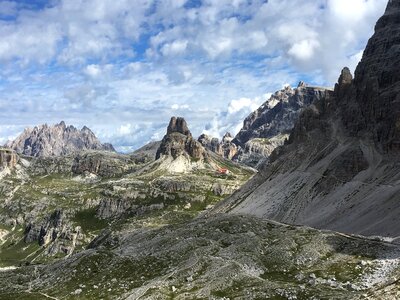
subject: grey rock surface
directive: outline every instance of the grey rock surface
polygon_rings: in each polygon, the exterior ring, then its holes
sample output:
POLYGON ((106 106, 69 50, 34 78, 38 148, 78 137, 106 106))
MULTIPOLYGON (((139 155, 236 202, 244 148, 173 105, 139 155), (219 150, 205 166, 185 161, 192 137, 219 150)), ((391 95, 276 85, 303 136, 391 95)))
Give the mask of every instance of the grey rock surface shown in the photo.
POLYGON ((323 98, 332 93, 331 90, 324 88, 307 86, 304 82, 300 82, 297 88, 292 88, 288 86, 272 95, 270 99, 259 108, 248 116, 244 121, 242 128, 233 140, 234 143, 243 147, 250 140, 254 138, 266 138, 270 139, 279 135, 290 133, 302 110, 318 100, 323 98))
POLYGON ((198 140, 204 147, 217 154, 228 159, 248 165, 248 166, 257 168, 267 161, 272 152, 279 146, 283 145, 285 140, 289 135, 299 117, 300 113, 307 107, 313 103, 333 93, 333 90, 325 88, 309 86, 301 81, 296 88, 286 87, 272 95, 266 102, 244 120, 242 128, 234 138, 228 133, 220 141, 216 138, 210 137, 203 133, 198 140))
POLYGON ((126 155, 119 154, 111 152, 97 151, 87 151, 79 154, 74 158, 73 163, 71 169, 73 173, 78 175, 90 173, 104 177, 114 177, 118 175, 122 175, 130 170, 132 171, 134 163, 130 157, 126 155))
POLYGON ((153 161, 156 159, 156 156, 158 148, 160 147, 161 141, 155 141, 149 143, 133 152, 130 156, 136 161, 134 162, 143 163, 153 161))

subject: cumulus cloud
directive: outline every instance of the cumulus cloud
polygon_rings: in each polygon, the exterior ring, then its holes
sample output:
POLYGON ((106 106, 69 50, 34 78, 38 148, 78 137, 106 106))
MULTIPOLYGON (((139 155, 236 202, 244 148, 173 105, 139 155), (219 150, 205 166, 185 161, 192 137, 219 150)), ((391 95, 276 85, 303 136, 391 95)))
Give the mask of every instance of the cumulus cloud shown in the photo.
POLYGON ((176 41, 166 44, 162 47, 161 51, 164 56, 171 56, 178 55, 184 53, 187 48, 188 42, 189 41, 181 40, 176 40, 176 41))
POLYGON ((105 141, 109 141, 126 150, 138 147, 152 138, 161 138, 171 114, 181 114, 187 118, 194 135, 200 134, 207 123, 206 132, 219 137, 226 131, 236 132, 246 116, 265 100, 265 92, 280 89, 283 83, 295 84, 301 79, 317 85, 333 85, 342 67, 347 65, 354 71, 377 19, 384 9, 387 0, 218 0, 189 1, 181 0, 126 0, 44 1, 40 7, 26 2, 0 0, 0 124, 4 129, 0 132, 1 140, 14 134, 14 125, 19 128, 45 122, 55 123, 62 119, 72 124, 90 126, 105 141))
POLYGON ((101 70, 99 66, 97 65, 92 64, 90 65, 89 65, 85 68, 84 73, 91 77, 96 77, 100 75, 101 74, 101 70))
POLYGON ((230 132, 231 134, 236 135, 239 131, 243 125, 243 121, 246 117, 260 106, 271 97, 271 93, 262 95, 261 97, 256 97, 252 99, 248 98, 242 98, 230 101, 227 109, 216 113, 211 122, 207 124, 203 132, 211 136, 221 138, 226 132, 230 132))
POLYGON ((313 58, 315 55, 315 51, 320 45, 318 41, 314 40, 303 40, 301 41, 296 43, 292 45, 293 46, 289 49, 288 54, 299 60, 306 61, 313 58))

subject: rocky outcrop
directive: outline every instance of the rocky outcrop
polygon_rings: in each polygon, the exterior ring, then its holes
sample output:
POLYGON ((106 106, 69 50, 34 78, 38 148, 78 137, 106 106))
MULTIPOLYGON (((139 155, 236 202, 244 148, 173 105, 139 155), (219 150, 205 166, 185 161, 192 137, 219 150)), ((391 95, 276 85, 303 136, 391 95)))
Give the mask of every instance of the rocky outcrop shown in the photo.
POLYGON ((199 142, 207 149, 222 156, 223 154, 221 144, 218 138, 214 138, 209 136, 206 134, 201 134, 198 139, 199 142))
POLYGON ((174 133, 180 133, 186 136, 192 137, 190 136, 192 136, 190 131, 184 118, 178 117, 179 118, 173 117, 172 117, 168 126, 167 131, 167 135, 174 133))
POLYGON ((259 168, 263 164, 268 161, 268 159, 274 150, 278 147, 284 144, 285 140, 290 136, 287 134, 282 134, 269 139, 267 138, 257 138, 251 139, 245 143, 244 147, 238 147, 238 153, 234 156, 234 160, 247 165, 255 168, 259 168))
POLYGON ((399 70, 400 62, 400 29, 399 25, 400 21, 400 4, 398 0, 390 0, 385 13, 376 24, 375 33, 368 43, 362 59, 355 72, 355 76, 351 90, 347 93, 346 97, 342 97, 341 105, 344 109, 348 101, 351 105, 351 109, 346 111, 344 122, 346 127, 352 135, 357 136, 361 134, 370 138, 380 147, 385 151, 400 150, 400 74, 399 70))
POLYGON ((38 224, 32 223, 28 224, 25 230, 25 234, 24 241, 27 243, 34 242, 38 242, 39 245, 47 248, 47 254, 54 255, 60 252, 67 254, 71 254, 74 250, 77 238, 82 238, 81 228, 79 226, 74 228, 71 223, 67 220, 63 210, 55 210, 50 216, 46 217, 42 224, 38 224))
POLYGON ((176 159, 181 156, 187 157, 187 158, 201 161, 205 160, 208 156, 203 146, 197 141, 193 138, 188 128, 186 121, 182 118, 178 117, 172 117, 168 126, 167 133, 164 137, 157 151, 156 158, 157 160, 163 156, 167 156, 176 159))
POLYGON ((374 36, 369 41, 362 59, 357 68, 353 79, 348 68, 343 69, 333 93, 327 93, 304 110, 296 123, 285 145, 276 149, 271 155, 269 164, 263 165, 258 175, 254 177, 241 189, 219 206, 216 210, 250 214, 287 223, 302 224, 314 227, 350 233, 396 237, 400 235, 399 203, 398 198, 400 191, 399 127, 400 111, 400 0, 390 1, 385 14, 377 23, 374 36))
POLYGON ((11 169, 15 168, 19 160, 19 158, 15 151, 8 149, 0 149, 0 170, 6 168, 11 169))
POLYGON ((85 126, 80 130, 72 126, 68 126, 63 122, 53 126, 48 126, 47 124, 25 129, 23 133, 13 141, 7 143, 6 147, 14 150, 19 153, 30 156, 39 157, 44 157, 59 156, 77 153, 83 150, 92 150, 115 151, 115 150, 111 144, 101 144, 100 142, 91 130, 85 126))
POLYGON ((122 199, 103 199, 100 203, 97 209, 96 216, 101 219, 106 219, 115 217, 120 216, 127 213, 131 208, 132 210, 132 202, 128 200, 122 199))
POLYGON ((117 218, 122 216, 133 215, 140 216, 146 213, 150 212, 164 209, 165 206, 164 203, 158 203, 147 205, 138 205, 128 199, 103 199, 100 203, 99 207, 97 209, 96 216, 100 219, 108 219, 117 218))
POLYGON ((133 168, 133 162, 130 157, 125 155, 108 152, 96 151, 91 151, 76 155, 74 159, 71 170, 75 174, 79 175, 88 173, 98 175, 104 177, 112 177, 123 174, 133 168))
POLYGON ((233 138, 229 132, 224 135, 224 136, 220 142, 218 138, 212 138, 205 134, 200 135, 198 139, 199 142, 207 149, 225 158, 230 160, 233 159, 238 152, 238 147, 232 142, 233 138))

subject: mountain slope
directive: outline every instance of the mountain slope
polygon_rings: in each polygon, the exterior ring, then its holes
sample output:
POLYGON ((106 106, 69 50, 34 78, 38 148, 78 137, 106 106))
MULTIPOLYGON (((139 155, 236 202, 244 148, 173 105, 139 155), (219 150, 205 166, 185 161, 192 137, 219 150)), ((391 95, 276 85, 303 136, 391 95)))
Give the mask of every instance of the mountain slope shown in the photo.
POLYGON ((100 142, 91 130, 85 126, 80 130, 72 126, 67 126, 62 120, 62 122, 53 126, 49 126, 46 124, 32 128, 28 128, 18 137, 13 141, 8 142, 5 147, 12 149, 22 154, 37 157, 46 157, 72 154, 84 150, 98 150, 111 151, 115 152, 115 150, 111 144, 101 144, 100 142))
POLYGON ((42 299, 45 294, 48 298, 67 299, 202 299, 381 299, 396 299, 399 289, 395 286, 399 273, 399 245, 302 227, 286 226, 250 216, 219 215, 207 219, 201 218, 185 223, 166 226, 159 228, 138 228, 133 217, 117 232, 107 232, 99 237, 85 250, 78 254, 48 265, 32 265, 0 273, 0 299, 42 299), (384 297, 381 290, 391 288, 384 297))
POLYGON ((289 223, 304 224, 318 228, 331 229, 343 232, 371 235, 400 236, 400 204, 398 200, 400 189, 400 161, 399 157, 400 131, 400 97, 400 0, 390 1, 385 14, 377 23, 374 36, 370 39, 361 62, 356 69, 354 81, 347 67, 343 70, 333 94, 322 98, 304 112, 295 126, 286 145, 276 150, 272 155, 270 164, 263 167, 258 175, 251 180, 239 191, 219 206, 217 211, 228 211, 232 213, 245 213, 289 223))

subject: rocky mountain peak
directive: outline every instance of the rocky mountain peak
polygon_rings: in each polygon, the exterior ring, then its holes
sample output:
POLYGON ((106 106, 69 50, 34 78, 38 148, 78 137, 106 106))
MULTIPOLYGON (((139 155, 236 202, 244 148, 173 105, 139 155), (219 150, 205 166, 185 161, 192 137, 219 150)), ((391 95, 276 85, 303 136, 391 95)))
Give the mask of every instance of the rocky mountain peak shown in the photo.
POLYGON ((175 132, 180 133, 187 136, 192 136, 190 131, 188 128, 186 120, 182 117, 172 117, 169 123, 167 130, 167 134, 170 134, 175 132))
POLYGON ((60 123, 56 125, 56 126, 64 128, 66 128, 66 123, 63 121, 60 122, 60 123))
POLYGON ((80 130, 71 125, 67 126, 63 120, 60 123, 52 126, 46 124, 25 129, 23 133, 13 141, 11 141, 6 144, 6 148, 12 149, 19 153, 30 156, 41 157, 59 156, 73 154, 85 150, 93 150, 116 151, 111 144, 102 144, 91 130, 85 126, 80 130))
POLYGON ((327 89, 316 87, 309 87, 304 82, 300 82, 297 88, 286 87, 272 95, 264 104, 245 119, 242 128, 233 140, 234 143, 244 148, 246 143, 252 139, 257 138, 264 138, 268 139, 273 138, 279 135, 290 133, 302 110, 318 100, 323 98, 332 92, 327 89))
POLYGON ((190 131, 184 118, 180 117, 172 117, 170 121, 167 129, 167 133, 164 137, 157 151, 156 160, 164 156, 171 157, 175 159, 182 156, 198 160, 204 160, 207 156, 206 151, 200 142, 196 141, 192 136, 190 131))
POLYGON ((231 134, 228 131, 223 137, 221 141, 217 138, 208 136, 209 135, 204 134, 200 135, 198 139, 198 142, 200 142, 202 146, 211 151, 225 158, 230 160, 234 158, 238 151, 238 149, 237 145, 232 142, 233 138, 231 134))
POLYGON ((341 74, 339 78, 337 83, 335 85, 334 94, 335 94, 337 98, 341 99, 344 95, 348 93, 348 90, 352 88, 351 87, 353 81, 353 77, 349 69, 349 68, 346 67, 342 69, 341 74))
POLYGON ((339 78, 338 83, 340 85, 344 85, 351 84, 353 79, 353 77, 351 73, 349 68, 348 67, 344 67, 341 72, 341 74, 339 78))

